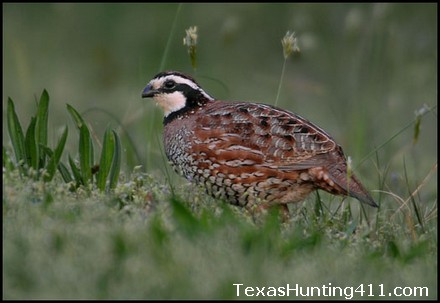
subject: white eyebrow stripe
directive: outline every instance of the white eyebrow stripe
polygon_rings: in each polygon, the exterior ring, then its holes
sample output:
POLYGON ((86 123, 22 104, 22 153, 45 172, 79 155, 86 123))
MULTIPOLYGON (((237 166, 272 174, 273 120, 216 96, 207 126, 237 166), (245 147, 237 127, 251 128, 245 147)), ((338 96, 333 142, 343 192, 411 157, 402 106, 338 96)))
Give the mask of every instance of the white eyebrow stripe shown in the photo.
POLYGON ((151 82, 155 82, 153 85, 156 89, 162 86, 164 82, 168 80, 172 80, 179 84, 185 84, 196 90, 199 90, 206 98, 210 100, 214 100, 215 99, 205 92, 202 88, 192 81, 183 77, 175 75, 169 75, 158 78, 151 82))
POLYGON ((192 81, 188 79, 175 75, 168 75, 157 79, 162 85, 166 80, 172 80, 177 83, 184 84, 186 84, 194 89, 200 89, 200 87, 198 86, 192 81))

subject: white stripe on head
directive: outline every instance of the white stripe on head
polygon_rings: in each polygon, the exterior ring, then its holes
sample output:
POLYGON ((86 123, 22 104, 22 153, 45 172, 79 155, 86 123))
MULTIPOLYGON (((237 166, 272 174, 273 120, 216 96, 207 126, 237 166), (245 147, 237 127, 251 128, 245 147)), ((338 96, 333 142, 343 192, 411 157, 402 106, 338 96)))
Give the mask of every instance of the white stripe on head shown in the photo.
POLYGON ((180 84, 185 84, 196 90, 200 91, 206 98, 210 100, 214 100, 215 99, 208 94, 199 86, 193 81, 189 79, 182 77, 178 75, 167 75, 155 79, 150 82, 153 88, 157 89, 161 87, 165 81, 169 80, 173 80, 175 83, 180 84))

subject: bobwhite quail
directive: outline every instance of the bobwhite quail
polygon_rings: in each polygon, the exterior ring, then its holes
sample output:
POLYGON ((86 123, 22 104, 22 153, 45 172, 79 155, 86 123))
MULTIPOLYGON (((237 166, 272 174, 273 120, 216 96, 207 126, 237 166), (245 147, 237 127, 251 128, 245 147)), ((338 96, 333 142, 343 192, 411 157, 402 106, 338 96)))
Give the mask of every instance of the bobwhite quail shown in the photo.
POLYGON ((157 74, 148 84, 142 93, 142 98, 153 98, 164 111, 164 133, 163 137, 165 151, 175 170, 191 182, 204 185, 208 193, 217 198, 224 199, 235 205, 250 207, 257 205, 261 206, 284 205, 304 200, 308 194, 319 188, 332 194, 351 196, 373 207, 377 205, 358 179, 352 173, 348 180, 346 159, 340 146, 322 129, 296 114, 268 105, 253 103, 220 101, 214 98, 204 91, 192 77, 175 71, 168 71, 157 74))

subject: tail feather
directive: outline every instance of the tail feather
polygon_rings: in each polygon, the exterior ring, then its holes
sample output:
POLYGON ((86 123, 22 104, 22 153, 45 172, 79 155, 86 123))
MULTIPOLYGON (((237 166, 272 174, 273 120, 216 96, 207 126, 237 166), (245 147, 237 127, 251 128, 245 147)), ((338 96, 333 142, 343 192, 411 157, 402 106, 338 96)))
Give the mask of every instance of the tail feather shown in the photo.
POLYGON ((357 199, 362 202, 374 207, 378 208, 377 204, 368 192, 356 177, 356 176, 352 175, 351 177, 350 184, 344 188, 347 192, 348 195, 353 197, 357 199))
POLYGON ((340 166, 334 169, 329 169, 329 175, 330 179, 334 182, 346 192, 344 194, 355 198, 361 202, 365 203, 373 207, 378 207, 377 203, 374 200, 362 184, 353 173, 350 177, 350 182, 348 182, 348 176, 347 172, 346 165, 340 166))

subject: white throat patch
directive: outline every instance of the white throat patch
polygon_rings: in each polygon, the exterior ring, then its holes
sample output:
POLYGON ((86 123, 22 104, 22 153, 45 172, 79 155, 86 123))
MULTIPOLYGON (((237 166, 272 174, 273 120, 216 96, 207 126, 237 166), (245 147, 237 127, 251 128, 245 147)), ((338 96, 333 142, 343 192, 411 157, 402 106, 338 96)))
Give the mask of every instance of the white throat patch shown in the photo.
MULTIPOLYGON (((171 113, 178 111, 186 106, 186 98, 181 91, 176 91, 172 93, 167 93, 157 94, 153 97, 157 104, 162 108, 164 112, 164 116, 167 117, 171 113)), ((152 89, 158 90, 162 87, 167 80, 173 80, 177 84, 183 84, 187 85, 193 89, 199 91, 206 99, 211 100, 215 99, 209 95, 194 82, 178 75, 167 75, 162 77, 154 79, 150 82, 152 89)))
POLYGON ((157 105, 158 105, 162 108, 164 112, 164 116, 167 117, 170 113, 175 112, 185 107, 186 103, 186 99, 184 95, 180 92, 177 91, 170 94, 158 94, 154 96, 154 100, 155 100, 157 105))

